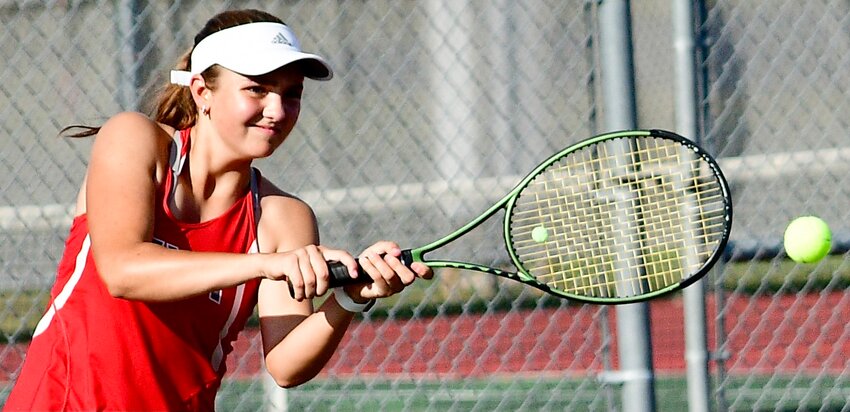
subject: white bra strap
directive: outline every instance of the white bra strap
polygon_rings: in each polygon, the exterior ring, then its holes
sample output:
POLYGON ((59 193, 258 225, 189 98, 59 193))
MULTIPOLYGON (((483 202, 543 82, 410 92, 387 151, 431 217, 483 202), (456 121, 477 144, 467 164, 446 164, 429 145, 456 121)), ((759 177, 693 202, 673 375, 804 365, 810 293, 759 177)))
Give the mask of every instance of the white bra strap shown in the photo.
POLYGON ((255 216, 258 222, 259 221, 260 211, 260 203, 259 182, 259 178, 260 174, 256 168, 252 167, 251 169, 250 188, 251 194, 253 199, 255 216))
POLYGON ((183 142, 181 135, 181 131, 177 130, 173 135, 173 143, 171 147, 170 160, 171 169, 175 176, 179 175, 185 163, 186 157, 182 156, 183 142))
POLYGON ((178 179, 186 160, 186 156, 182 156, 183 146, 183 141, 181 137, 181 133, 178 129, 173 135, 170 155, 171 185, 170 192, 168 195, 169 199, 173 198, 174 194, 176 191, 178 179))
MULTIPOLYGON (((176 189, 178 178, 185 164, 187 156, 182 156, 183 142, 180 131, 176 131, 173 136, 173 141, 171 146, 170 159, 170 163, 172 175, 171 196, 176 189)), ((260 206, 259 179, 260 174, 258 170, 252 166, 250 180, 250 189, 256 218, 259 222, 260 206)))

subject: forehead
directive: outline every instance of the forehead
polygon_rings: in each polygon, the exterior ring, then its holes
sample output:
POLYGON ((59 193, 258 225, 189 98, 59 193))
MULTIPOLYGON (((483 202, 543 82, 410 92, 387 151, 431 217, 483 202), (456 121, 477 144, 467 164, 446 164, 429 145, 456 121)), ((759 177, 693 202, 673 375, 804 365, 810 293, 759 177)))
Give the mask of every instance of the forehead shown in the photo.
POLYGON ((303 84, 305 77, 304 70, 294 64, 290 64, 277 69, 269 73, 258 75, 244 75, 221 66, 218 66, 218 72, 217 76, 220 81, 237 83, 250 81, 264 84, 268 83, 273 84, 303 84))
POLYGON ((296 83, 300 84, 304 82, 305 76, 305 72, 303 67, 297 63, 293 63, 281 67, 269 73, 255 76, 247 76, 248 78, 261 83, 272 83, 276 84, 283 83, 296 83))

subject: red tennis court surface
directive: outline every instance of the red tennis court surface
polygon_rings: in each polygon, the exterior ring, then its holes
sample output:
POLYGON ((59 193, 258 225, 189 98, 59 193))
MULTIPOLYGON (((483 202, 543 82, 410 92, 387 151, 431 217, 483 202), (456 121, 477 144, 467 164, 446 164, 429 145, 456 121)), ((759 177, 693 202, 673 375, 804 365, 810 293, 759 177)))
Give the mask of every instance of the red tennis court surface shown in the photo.
MULTIPOLYGON (((483 315, 442 316, 436 318, 357 323, 348 332, 338 352, 324 370, 338 376, 348 374, 422 374, 472 376, 496 373, 582 373, 589 369, 600 370, 601 336, 591 314, 577 306, 558 310, 517 311, 483 315)), ((743 296, 726 301, 726 333, 730 336, 725 351, 729 356, 726 366, 730 373, 793 371, 830 371, 838 373, 850 367, 850 292, 758 298, 743 296)), ((682 298, 653 301, 650 305, 654 368, 661 373, 681 373, 685 372, 684 313, 682 298)), ((235 369, 235 361, 243 356, 257 332, 248 331, 239 342, 236 356, 230 356, 231 369, 244 373, 255 373, 243 362, 235 369)), ((716 352, 715 304, 713 299, 707 299, 709 349, 716 352)), ((614 334, 611 350, 615 366, 617 361, 615 311, 612 306, 607 321, 614 334)))
MULTIPOLYGON (((437 318, 355 322, 324 372, 337 376, 352 374, 418 374, 472 376, 496 373, 584 373, 587 369, 602 370, 599 357, 603 342, 592 312, 578 306, 554 310, 518 311, 481 315, 442 316, 437 318)), ((732 373, 787 371, 843 371, 850 367, 850 292, 758 298, 746 297, 728 298, 725 327, 729 337, 725 350, 729 355, 727 369, 732 373)), ((654 367, 661 373, 682 373, 685 369, 683 304, 681 298, 654 301, 650 304, 654 367)), ((260 373, 260 356, 256 329, 249 329, 242 334, 228 360, 228 368, 234 377, 245 377, 260 373)), ((22 361, 26 345, 0 346, 0 382, 10 380, 22 361)), ((709 350, 715 351, 714 299, 707 299, 709 350)), ((606 321, 614 332, 616 310, 612 308, 606 321)), ((616 335, 611 342, 611 352, 616 366, 616 335)))

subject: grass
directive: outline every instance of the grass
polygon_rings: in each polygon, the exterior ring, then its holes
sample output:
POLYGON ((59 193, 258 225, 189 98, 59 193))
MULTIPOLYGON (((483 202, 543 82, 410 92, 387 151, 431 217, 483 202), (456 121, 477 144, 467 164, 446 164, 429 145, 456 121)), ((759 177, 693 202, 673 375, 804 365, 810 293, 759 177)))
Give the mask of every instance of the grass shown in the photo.
POLYGON ((49 294, 47 290, 0 290, 0 343, 19 342, 26 342, 31 339, 32 333, 48 302, 49 294))
POLYGON ((808 291, 815 292, 826 289, 833 290, 841 290, 850 288, 850 266, 846 263, 843 255, 828 257, 816 264, 798 264, 788 259, 756 260, 730 263, 725 266, 723 278, 719 279, 724 289, 749 294, 760 293, 764 294, 787 293, 796 293, 802 291, 808 291))
MULTIPOLYGON (((575 411, 606 410, 609 402, 619 411, 622 405, 620 386, 602 384, 592 376, 510 376, 482 379, 420 379, 416 378, 390 379, 317 379, 297 388, 285 391, 288 410, 330 411, 334 410, 395 411, 455 410, 505 411, 522 410, 568 410, 575 411)), ((833 377, 804 377, 751 376, 727 378, 723 384, 726 406, 733 410, 762 411, 839 411, 844 407, 850 383, 833 377)), ((259 381, 230 381, 225 384, 218 397, 217 409, 233 411, 263 410, 265 394, 259 381)), ((687 384, 684 376, 660 376, 655 380, 656 409, 663 411, 687 411, 687 384)), ((715 402, 712 392, 710 399, 715 402)))
MULTIPOLYGON (((296 388, 285 391, 288 410, 308 410, 317 412, 341 410, 350 411, 438 411, 442 410, 485 411, 545 410, 560 411, 564 410, 577 411, 606 410, 607 394, 618 404, 617 386, 607 386, 610 392, 592 377, 573 378, 561 377, 522 377, 511 376, 483 379, 418 379, 408 378, 395 380, 381 379, 338 379, 326 380, 318 379, 296 388)), ((234 411, 262 410, 264 395, 261 385, 251 382, 231 382, 232 387, 224 387, 218 396, 217 409, 234 411)), ((683 379, 660 379, 658 386, 660 391, 684 395, 683 379)), ((659 404, 658 410, 687 410, 687 404, 674 395, 669 400, 659 404)))

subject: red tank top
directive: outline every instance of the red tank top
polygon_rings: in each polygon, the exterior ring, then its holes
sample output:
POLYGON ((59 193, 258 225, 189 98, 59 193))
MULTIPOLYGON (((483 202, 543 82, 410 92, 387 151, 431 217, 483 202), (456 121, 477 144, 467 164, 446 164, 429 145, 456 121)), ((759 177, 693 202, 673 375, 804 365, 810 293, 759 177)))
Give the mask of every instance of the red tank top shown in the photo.
MULTIPOLYGON (((149 303, 111 297, 97 272, 91 254, 86 215, 74 219, 59 266, 48 309, 36 328, 23 368, 5 406, 5 410, 210 410, 214 408, 215 395, 225 371, 225 358, 256 304, 259 279, 238 286, 175 302, 149 303)), ((172 169, 158 193, 154 227, 154 241, 164 247, 184 250, 247 253, 257 252, 256 232, 258 172, 252 169, 251 190, 220 217, 200 223, 185 223, 175 219, 167 204, 188 153, 189 133, 185 130, 176 134, 171 157, 172 169)))

